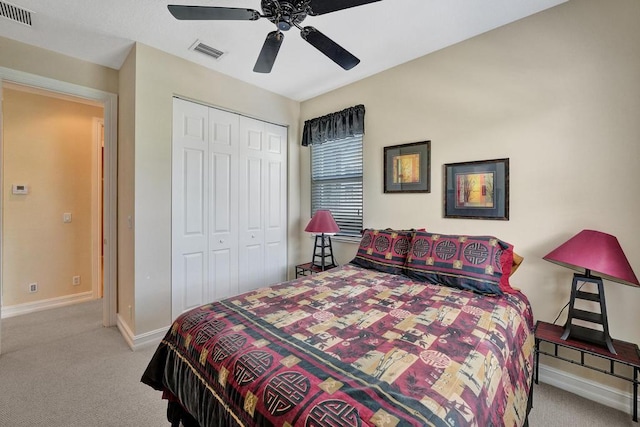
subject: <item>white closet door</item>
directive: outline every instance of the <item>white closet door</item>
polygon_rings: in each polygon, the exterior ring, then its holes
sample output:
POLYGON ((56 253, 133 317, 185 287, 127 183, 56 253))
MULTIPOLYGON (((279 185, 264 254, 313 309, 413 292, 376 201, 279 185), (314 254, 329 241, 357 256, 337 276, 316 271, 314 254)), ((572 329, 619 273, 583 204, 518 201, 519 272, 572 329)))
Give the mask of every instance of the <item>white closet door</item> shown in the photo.
POLYGON ((208 220, 206 211, 208 204, 208 114, 208 107, 174 98, 172 165, 172 316, 173 320, 184 311, 206 303, 208 296, 208 220))
POLYGON ((240 117, 240 130, 239 201, 239 257, 240 275, 239 279, 240 292, 244 292, 261 287, 264 283, 265 259, 265 242, 264 229, 265 225, 264 210, 265 203, 264 160, 263 156, 264 145, 265 123, 257 120, 240 117))
POLYGON ((266 185, 265 196, 265 266, 264 279, 267 285, 286 280, 287 274, 287 221, 287 185, 286 181, 287 173, 287 128, 266 123, 265 128, 265 140, 264 154, 265 162, 265 181, 266 185))
POLYGON ((240 171, 239 182, 240 254, 239 258, 240 270, 239 292, 244 292, 286 280, 287 255, 286 250, 286 128, 244 117, 240 117, 240 171))
POLYGON ((287 129, 183 100, 174 99, 172 179, 172 315, 173 319, 185 311, 203 304, 228 297, 263 286, 286 280, 287 265, 286 234, 287 200, 287 129))
POLYGON ((225 298, 238 294, 238 216, 237 212, 238 200, 238 163, 239 115, 211 108, 209 108, 209 137, 210 157, 209 170, 210 174, 209 221, 209 296, 211 301, 225 298))

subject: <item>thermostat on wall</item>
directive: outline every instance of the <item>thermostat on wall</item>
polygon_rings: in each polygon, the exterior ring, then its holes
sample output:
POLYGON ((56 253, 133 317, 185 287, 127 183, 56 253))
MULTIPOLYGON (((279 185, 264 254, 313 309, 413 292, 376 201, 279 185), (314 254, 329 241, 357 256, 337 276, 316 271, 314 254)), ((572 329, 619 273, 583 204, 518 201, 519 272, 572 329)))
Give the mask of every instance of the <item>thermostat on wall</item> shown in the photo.
POLYGON ((23 184, 13 184, 12 187, 12 193, 15 194, 20 195, 24 195, 28 194, 28 186, 23 184))

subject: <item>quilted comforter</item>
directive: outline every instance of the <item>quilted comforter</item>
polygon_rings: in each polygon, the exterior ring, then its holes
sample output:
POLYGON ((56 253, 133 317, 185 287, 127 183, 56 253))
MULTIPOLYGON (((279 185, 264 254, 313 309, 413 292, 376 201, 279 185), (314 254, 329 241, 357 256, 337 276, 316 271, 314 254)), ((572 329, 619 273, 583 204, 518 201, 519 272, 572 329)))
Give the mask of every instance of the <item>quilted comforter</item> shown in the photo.
POLYGON ((165 397, 180 404, 202 426, 521 426, 525 423, 533 362, 532 314, 526 297, 518 292, 510 295, 488 296, 452 288, 411 281, 405 277, 347 265, 332 270, 206 305, 185 313, 175 321, 158 348, 142 378, 143 382, 164 392, 165 397))

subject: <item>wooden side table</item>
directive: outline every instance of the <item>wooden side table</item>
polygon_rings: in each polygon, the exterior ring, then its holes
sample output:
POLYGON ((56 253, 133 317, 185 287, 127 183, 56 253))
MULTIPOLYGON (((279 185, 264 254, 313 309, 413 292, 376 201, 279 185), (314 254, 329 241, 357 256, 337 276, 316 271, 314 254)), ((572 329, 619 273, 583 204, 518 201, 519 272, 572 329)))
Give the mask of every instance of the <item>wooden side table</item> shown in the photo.
POLYGON ((540 354, 549 356, 631 382, 633 386, 633 421, 638 422, 638 386, 640 382, 640 353, 638 345, 614 339, 612 342, 617 354, 613 354, 605 347, 572 339, 562 340, 561 337, 564 331, 563 327, 538 320, 535 331, 535 383, 538 384, 539 358, 540 354), (609 361, 609 369, 602 369, 589 364, 585 360, 585 354, 609 361), (558 347, 574 350, 581 356, 579 361, 558 355, 558 347), (616 363, 632 367, 633 375, 628 377, 614 371, 616 363), (554 347, 553 353, 547 352, 540 349, 540 342, 552 343, 554 347))
POLYGON ((315 265, 311 262, 307 263, 296 265, 296 278, 307 276, 334 268, 336 265, 325 266, 324 270, 319 266, 315 265))

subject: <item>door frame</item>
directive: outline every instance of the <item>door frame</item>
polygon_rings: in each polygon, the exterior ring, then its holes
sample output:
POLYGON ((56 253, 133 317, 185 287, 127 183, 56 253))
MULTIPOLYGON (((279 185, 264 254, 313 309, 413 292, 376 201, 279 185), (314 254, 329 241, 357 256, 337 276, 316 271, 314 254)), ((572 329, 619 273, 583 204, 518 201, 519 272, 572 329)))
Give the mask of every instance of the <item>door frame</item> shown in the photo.
POLYGON ((91 239, 91 254, 92 291, 94 299, 102 298, 103 294, 102 279, 102 250, 104 241, 103 232, 103 228, 104 216, 102 210, 103 202, 101 197, 104 184, 102 176, 103 172, 103 166, 102 162, 104 149, 104 118, 94 117, 92 121, 92 154, 91 158, 92 168, 92 181, 91 220, 92 224, 91 239))
MULTIPOLYGON (((103 223, 104 229, 103 237, 104 265, 103 323, 105 327, 115 326, 117 322, 117 104, 118 98, 116 94, 11 69, 0 67, 0 91, 2 87, 2 81, 11 82, 86 99, 103 105, 104 111, 104 145, 105 149, 104 166, 104 195, 102 203, 104 219, 103 223)), ((2 210, 2 202, 3 190, 0 184, 0 215, 2 210)), ((2 266, 0 262, 0 296, 2 291, 2 266)), ((0 223, 0 242, 3 237, 0 223)), ((3 142, 0 138, 0 150, 3 142)))

